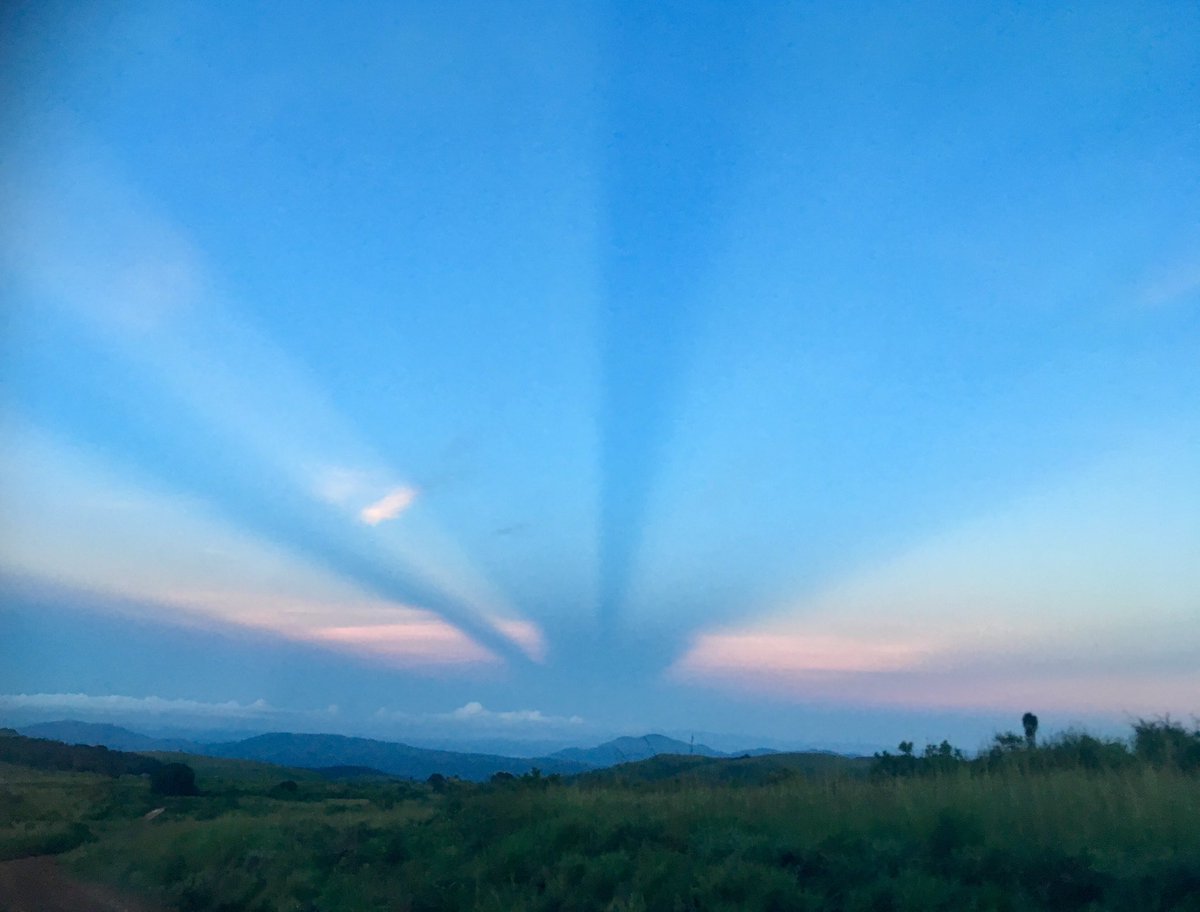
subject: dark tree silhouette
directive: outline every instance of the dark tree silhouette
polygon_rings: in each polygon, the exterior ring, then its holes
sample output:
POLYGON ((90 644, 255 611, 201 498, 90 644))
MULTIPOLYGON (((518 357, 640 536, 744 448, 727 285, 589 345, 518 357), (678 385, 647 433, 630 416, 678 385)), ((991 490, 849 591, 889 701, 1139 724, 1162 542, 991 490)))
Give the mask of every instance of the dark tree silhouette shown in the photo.
POLYGON ((197 795, 198 791, 195 784, 195 774, 191 767, 182 763, 166 763, 151 773, 151 791, 156 794, 170 796, 178 796, 197 795))
POLYGON ((1036 743, 1036 735, 1038 727, 1038 717, 1034 714, 1030 712, 1026 712, 1022 718, 1022 723, 1024 730, 1026 742, 1029 748, 1033 748, 1036 743))
POLYGON ((116 777, 127 774, 151 774, 162 765, 158 760, 140 755, 112 750, 100 746, 70 745, 58 741, 24 737, 7 730, 0 730, 0 761, 47 769, 97 772, 116 777))

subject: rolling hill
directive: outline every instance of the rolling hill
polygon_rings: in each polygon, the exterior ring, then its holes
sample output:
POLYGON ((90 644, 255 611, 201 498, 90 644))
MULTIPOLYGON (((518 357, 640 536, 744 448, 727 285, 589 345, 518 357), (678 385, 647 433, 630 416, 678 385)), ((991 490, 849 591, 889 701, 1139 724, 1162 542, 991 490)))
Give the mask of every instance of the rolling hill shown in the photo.
POLYGON ((720 752, 701 744, 694 745, 659 734, 649 734, 641 737, 621 737, 601 744, 592 748, 568 748, 556 752, 551 756, 593 767, 605 767, 653 757, 661 754, 706 756, 710 757, 725 756, 720 752))
POLYGON ((570 775, 588 770, 588 765, 565 758, 515 758, 496 755, 463 753, 418 748, 400 743, 336 735, 280 733, 271 733, 235 742, 205 745, 202 752, 214 756, 253 760, 286 766, 314 769, 333 767, 364 767, 405 778, 424 779, 435 773, 470 780, 484 780, 499 771, 521 776, 536 767, 546 774, 570 775))
POLYGON ((601 744, 592 748, 569 748, 555 752, 551 756, 581 763, 600 768, 642 760, 662 755, 686 756, 715 758, 770 755, 777 752, 767 747, 731 753, 714 749, 706 745, 686 742, 659 734, 648 734, 640 737, 621 737, 601 744))
POLYGON ((189 740, 155 738, 112 724, 91 723, 73 720, 62 720, 28 725, 19 727, 20 733, 28 737, 56 740, 71 744, 102 746, 115 750, 142 752, 153 751, 171 752, 176 751, 191 753, 199 752, 202 745, 189 740))
POLYGON ((705 776, 735 775, 710 769, 695 761, 777 756, 811 758, 803 762, 783 759, 774 767, 767 763, 746 768, 755 770, 782 769, 836 762, 815 759, 837 755, 809 754, 779 754, 768 749, 731 754, 657 734, 617 738, 589 748, 573 747, 535 758, 423 748, 397 742, 327 734, 274 733, 217 743, 155 738, 114 725, 65 720, 22 727, 22 734, 74 744, 99 745, 115 750, 162 754, 169 752, 258 762, 286 767, 315 770, 337 769, 335 776, 345 776, 355 769, 404 778, 424 779, 435 773, 467 780, 483 780, 500 771, 521 776, 536 767, 544 774, 576 775, 617 766, 639 779, 667 778, 687 772, 705 776), (655 760, 659 762, 637 767, 639 761, 655 760))

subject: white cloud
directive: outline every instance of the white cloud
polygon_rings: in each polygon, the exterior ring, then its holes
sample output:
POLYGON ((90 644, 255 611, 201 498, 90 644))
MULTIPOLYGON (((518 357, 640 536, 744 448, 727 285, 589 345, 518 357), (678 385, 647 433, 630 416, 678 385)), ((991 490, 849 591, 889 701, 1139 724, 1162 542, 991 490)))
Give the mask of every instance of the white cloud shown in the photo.
POLYGON ((92 695, 81 693, 0 694, 0 710, 30 710, 94 714, 134 712, 162 715, 182 715, 227 718, 258 718, 278 713, 276 709, 262 699, 245 704, 232 700, 218 703, 179 699, 168 699, 156 696, 137 697, 122 695, 92 695))
POLYGON ((574 715, 567 717, 547 715, 538 710, 493 711, 486 709, 480 702, 472 701, 453 711, 449 716, 454 719, 461 720, 522 724, 526 723, 551 725, 560 724, 580 725, 584 721, 580 716, 574 715))
POLYGON ((471 701, 449 713, 422 713, 416 714, 380 707, 374 714, 375 719, 382 722, 401 722, 409 726, 434 727, 443 731, 448 722, 452 727, 463 723, 476 728, 502 728, 508 732, 526 726, 532 726, 541 730, 563 726, 581 726, 586 721, 579 715, 563 716, 550 715, 535 709, 500 711, 489 710, 479 701, 471 701))
POLYGON ((359 515, 362 522, 373 526, 396 517, 405 511, 415 501, 417 494, 416 489, 408 486, 400 486, 391 491, 379 500, 361 510, 359 515))

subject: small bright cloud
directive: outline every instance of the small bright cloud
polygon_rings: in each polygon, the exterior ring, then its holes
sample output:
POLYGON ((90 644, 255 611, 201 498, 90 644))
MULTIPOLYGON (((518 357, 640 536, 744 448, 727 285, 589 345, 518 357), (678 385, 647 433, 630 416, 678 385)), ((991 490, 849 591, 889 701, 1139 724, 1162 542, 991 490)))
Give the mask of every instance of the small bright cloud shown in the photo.
POLYGON ((472 701, 450 713, 450 717, 459 720, 494 722, 513 724, 566 724, 577 725, 583 722, 582 716, 574 715, 567 717, 547 715, 538 710, 492 711, 484 707, 480 702, 472 701))
POLYGON ((385 521, 394 519, 406 510, 415 501, 417 494, 416 489, 408 486, 402 486, 394 489, 379 500, 361 510, 359 515, 362 522, 373 526, 385 521))

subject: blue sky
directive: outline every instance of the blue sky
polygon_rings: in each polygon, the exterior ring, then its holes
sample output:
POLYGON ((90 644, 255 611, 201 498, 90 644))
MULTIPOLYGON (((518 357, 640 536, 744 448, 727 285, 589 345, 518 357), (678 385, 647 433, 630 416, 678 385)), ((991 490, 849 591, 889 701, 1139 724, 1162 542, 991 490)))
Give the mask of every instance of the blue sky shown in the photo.
POLYGON ((647 728, 733 732, 816 743, 888 742, 895 736, 977 738, 1028 708, 1052 723, 1118 724, 1134 715, 1200 711, 1200 12, 1181 4, 416 4, 46 4, 5 9, 2 86, 3 489, 0 708, 12 713, 127 713, 430 737, 582 738, 647 728))

